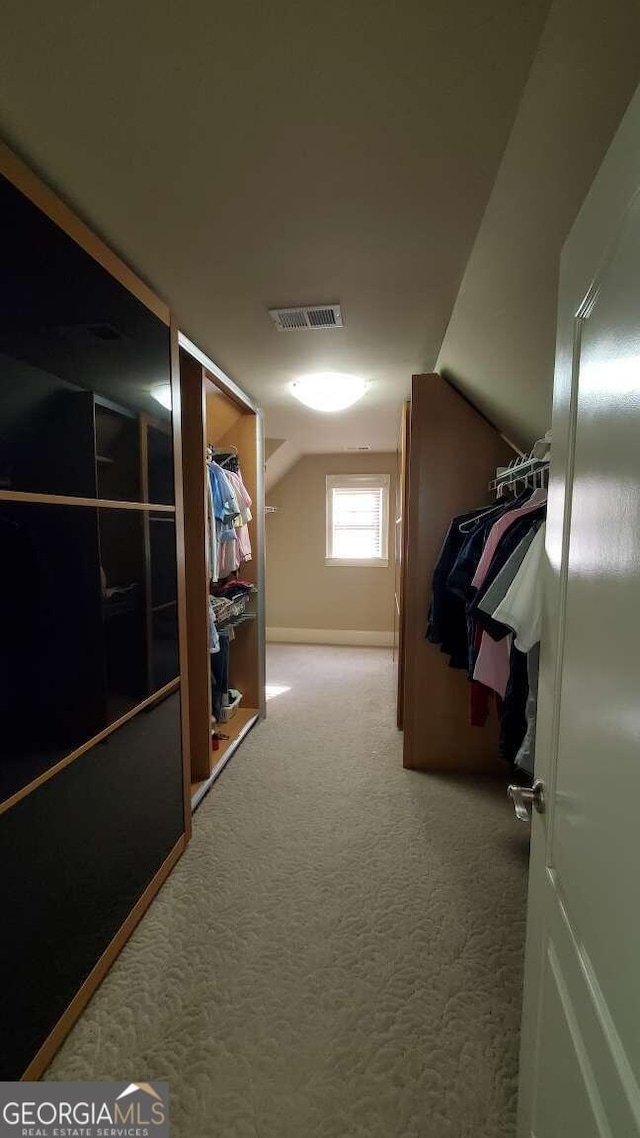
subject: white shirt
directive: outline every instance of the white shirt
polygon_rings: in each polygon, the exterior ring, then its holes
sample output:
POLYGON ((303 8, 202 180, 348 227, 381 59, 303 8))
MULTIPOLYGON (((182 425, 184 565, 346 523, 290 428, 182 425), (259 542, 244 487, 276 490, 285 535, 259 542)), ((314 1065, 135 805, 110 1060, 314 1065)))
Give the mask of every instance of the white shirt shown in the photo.
POLYGON ((546 528, 544 523, 536 534, 512 583, 504 597, 493 614, 495 620, 513 629, 515 635, 515 645, 521 651, 526 653, 540 640, 542 609, 542 570, 546 528))

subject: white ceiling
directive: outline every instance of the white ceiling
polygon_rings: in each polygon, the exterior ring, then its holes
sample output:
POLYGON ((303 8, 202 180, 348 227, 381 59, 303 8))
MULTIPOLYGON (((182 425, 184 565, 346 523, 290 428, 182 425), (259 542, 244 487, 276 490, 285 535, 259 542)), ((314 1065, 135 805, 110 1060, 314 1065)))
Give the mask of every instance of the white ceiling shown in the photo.
POLYGON ((414 373, 440 367, 516 442, 526 444, 548 425, 555 325, 555 284, 560 247, 640 75, 640 4, 633 0, 554 0, 545 24, 549 0, 352 0, 313 6, 297 0, 238 0, 234 3, 65 0, 34 6, 22 0, 3 0, 0 18, 0 132, 169 302, 186 334, 265 407, 267 434, 286 441, 272 457, 282 470, 304 451, 331 451, 366 443, 376 450, 395 447, 398 407, 414 373), (287 386, 295 376, 317 369, 361 373, 371 384, 362 403, 334 417, 304 410, 294 403, 287 386), (278 333, 267 315, 271 305, 341 302, 347 327, 334 332, 278 333))
POLYGON ((23 0, 3 0, 0 35, 0 126, 7 139, 172 305, 184 331, 266 407, 267 433, 291 441, 298 450, 331 450, 364 443, 381 450, 395 445, 397 408, 414 372, 433 368, 543 25, 548 0, 360 0, 311 6, 296 0, 241 0, 223 5, 206 0, 182 0, 178 3, 66 0, 34 7, 23 0), (331 369, 364 375, 371 385, 359 409, 334 419, 294 406, 287 385, 299 373, 331 369), (337 301, 343 305, 346 327, 336 332, 277 333, 267 314, 268 306, 337 301))

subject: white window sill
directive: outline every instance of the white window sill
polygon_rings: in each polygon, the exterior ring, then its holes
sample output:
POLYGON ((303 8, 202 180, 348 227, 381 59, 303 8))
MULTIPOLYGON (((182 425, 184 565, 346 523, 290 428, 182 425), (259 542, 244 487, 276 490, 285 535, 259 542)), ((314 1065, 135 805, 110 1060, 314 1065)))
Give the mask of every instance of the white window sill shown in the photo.
POLYGON ((325 557, 325 566, 360 567, 358 568, 377 567, 387 568, 389 564, 388 558, 366 558, 358 559, 325 557))

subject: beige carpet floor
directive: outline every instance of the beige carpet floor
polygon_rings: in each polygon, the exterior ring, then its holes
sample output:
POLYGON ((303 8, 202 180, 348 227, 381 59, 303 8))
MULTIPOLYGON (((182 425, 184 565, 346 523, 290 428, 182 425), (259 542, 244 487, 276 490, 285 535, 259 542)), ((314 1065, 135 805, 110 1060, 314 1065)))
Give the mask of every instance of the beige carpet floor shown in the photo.
POLYGON ((270 699, 268 720, 256 728, 197 811, 192 843, 57 1056, 46 1077, 72 1079, 170 1080, 173 1138, 513 1138, 527 856, 525 827, 515 821, 501 785, 402 771, 399 736, 394 727, 390 652, 384 650, 273 645, 269 652, 269 683, 284 689, 270 699))

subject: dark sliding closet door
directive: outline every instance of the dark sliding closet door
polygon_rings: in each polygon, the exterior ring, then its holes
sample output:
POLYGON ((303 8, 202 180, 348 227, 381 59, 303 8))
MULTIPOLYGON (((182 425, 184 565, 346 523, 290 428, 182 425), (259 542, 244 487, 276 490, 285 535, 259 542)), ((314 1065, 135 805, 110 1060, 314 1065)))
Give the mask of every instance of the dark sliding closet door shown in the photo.
POLYGON ((20 1077, 185 831, 178 641, 178 596, 172 414, 170 409, 171 347, 169 326, 121 284, 6 178, 0 178, 0 213, 2 232, 0 331, 0 725, 0 909, 6 916, 0 946, 0 1080, 20 1077))

